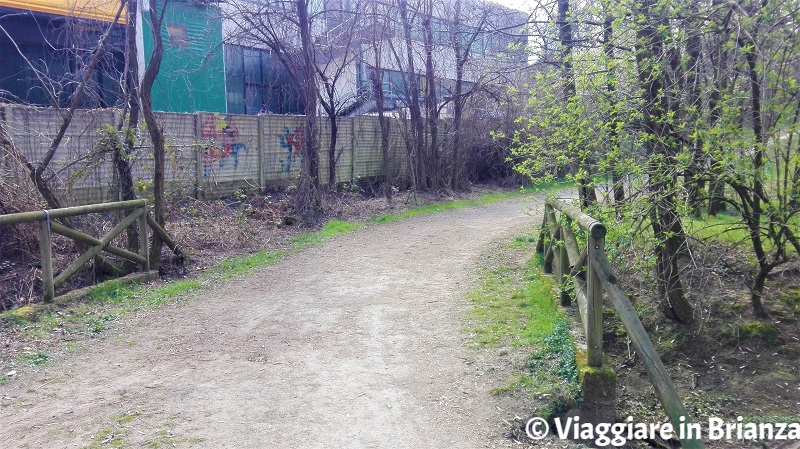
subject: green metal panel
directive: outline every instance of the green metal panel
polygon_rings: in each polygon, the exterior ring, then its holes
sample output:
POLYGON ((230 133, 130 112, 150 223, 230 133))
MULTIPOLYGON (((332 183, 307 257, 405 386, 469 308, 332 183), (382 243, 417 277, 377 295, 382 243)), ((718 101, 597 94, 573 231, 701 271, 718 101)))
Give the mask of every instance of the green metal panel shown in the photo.
MULTIPOLYGON (((224 62, 221 42, 222 38, 221 13, 219 7, 193 2, 170 0, 165 13, 161 33, 164 43, 164 53, 160 71, 153 88, 152 96, 154 109, 158 111, 177 112, 226 112, 224 62)), ((146 62, 152 58, 153 45, 152 27, 148 12, 143 12, 143 37, 146 62)), ((162 0, 158 2, 159 11, 163 4, 162 0)))

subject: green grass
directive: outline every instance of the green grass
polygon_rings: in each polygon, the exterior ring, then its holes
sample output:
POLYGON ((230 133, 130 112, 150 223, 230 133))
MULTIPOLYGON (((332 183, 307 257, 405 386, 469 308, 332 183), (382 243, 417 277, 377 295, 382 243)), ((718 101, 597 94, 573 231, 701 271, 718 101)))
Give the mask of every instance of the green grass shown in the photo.
POLYGON ((533 253, 536 239, 529 234, 516 237, 496 254, 492 254, 482 271, 474 289, 467 296, 473 308, 467 312, 465 332, 470 333, 477 347, 500 348, 501 356, 513 348, 531 352, 526 366, 517 367, 506 382, 490 389, 491 394, 500 395, 520 391, 529 393, 542 402, 537 406, 545 414, 561 411, 575 402, 579 392, 575 345, 570 334, 568 323, 558 306, 552 277, 541 274, 542 256, 535 254, 523 263, 516 262, 521 258, 533 253))
POLYGON ((700 240, 713 240, 734 245, 743 245, 746 247, 750 245, 749 236, 749 232, 746 226, 742 221, 740 217, 727 214, 719 214, 715 216, 704 215, 701 219, 688 216, 684 218, 684 224, 688 234, 700 240))
POLYGON ((524 187, 517 191, 503 192, 485 194, 477 199, 462 200, 418 206, 399 213, 381 215, 370 220, 371 223, 385 223, 399 220, 415 216, 443 211, 488 204, 512 198, 524 194, 557 189, 566 187, 573 184, 562 181, 552 181, 554 182, 541 183, 534 186, 524 187))
POLYGON ((353 231, 364 227, 364 223, 354 222, 349 222, 338 220, 332 220, 325 223, 321 230, 314 232, 305 233, 291 239, 290 242, 295 247, 301 248, 313 244, 321 243, 338 235, 353 231))
POLYGON ((286 255, 286 250, 277 250, 273 251, 261 251, 252 255, 240 256, 234 256, 226 258, 212 269, 211 272, 221 279, 226 279, 245 274, 255 267, 266 266, 274 264, 286 255))
POLYGON ((18 360, 23 364, 31 366, 41 366, 47 363, 51 356, 45 352, 38 351, 36 352, 29 352, 23 353, 18 356, 18 360))
POLYGON ((553 284, 550 278, 542 276, 534 258, 522 267, 503 265, 488 270, 482 274, 479 287, 467 295, 473 306, 467 318, 473 323, 471 331, 479 345, 489 347, 530 345, 551 334, 560 315, 554 301, 552 292, 553 284))

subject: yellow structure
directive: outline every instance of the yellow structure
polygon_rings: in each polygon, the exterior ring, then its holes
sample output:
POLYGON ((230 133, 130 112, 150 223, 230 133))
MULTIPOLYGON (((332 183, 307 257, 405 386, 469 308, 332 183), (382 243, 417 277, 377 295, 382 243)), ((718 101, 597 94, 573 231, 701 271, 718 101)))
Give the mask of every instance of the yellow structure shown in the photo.
MULTIPOLYGON (((119 11, 124 0, 0 0, 0 6, 17 9, 52 14, 62 16, 74 17, 109 22, 113 21, 119 11)), ((118 22, 125 23, 125 10, 123 9, 118 22)))

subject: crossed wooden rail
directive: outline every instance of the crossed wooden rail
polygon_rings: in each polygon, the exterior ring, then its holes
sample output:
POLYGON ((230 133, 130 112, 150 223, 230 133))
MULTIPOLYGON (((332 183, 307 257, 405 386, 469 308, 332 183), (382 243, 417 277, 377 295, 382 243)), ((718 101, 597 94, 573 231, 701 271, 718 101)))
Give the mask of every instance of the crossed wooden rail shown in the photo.
MULTIPOLYGON (((569 306, 572 299, 566 286, 571 280, 586 338, 587 364, 598 369, 603 364, 602 349, 602 327, 603 293, 605 291, 612 306, 617 313, 638 355, 675 430, 690 424, 691 418, 682 404, 675 387, 627 296, 617 285, 617 280, 606 257, 605 246, 606 227, 599 221, 584 213, 578 208, 560 199, 546 199, 542 229, 537 244, 537 252, 544 253, 544 272, 555 273, 562 287, 560 299, 562 306, 569 306), (587 247, 581 251, 573 229, 573 222, 581 229, 587 232, 587 247), (556 216, 556 210, 562 214, 560 218, 556 216)), ((704 448, 703 442, 698 439, 682 440, 682 448, 704 448)))
POLYGON ((8 225, 31 222, 39 222, 39 236, 44 302, 52 302, 55 297, 55 290, 62 285, 100 252, 104 251, 136 263, 144 273, 150 273, 149 258, 149 251, 147 233, 148 225, 176 254, 183 255, 174 242, 161 227, 148 214, 147 199, 132 200, 28 212, 0 215, 0 225, 8 225), (125 218, 100 239, 88 235, 58 223, 54 220, 69 217, 117 210, 132 210, 125 218), (52 232, 65 236, 77 242, 89 245, 89 249, 65 269, 54 277, 52 262, 51 237, 52 232), (110 244, 114 239, 134 223, 139 227, 139 254, 110 244))

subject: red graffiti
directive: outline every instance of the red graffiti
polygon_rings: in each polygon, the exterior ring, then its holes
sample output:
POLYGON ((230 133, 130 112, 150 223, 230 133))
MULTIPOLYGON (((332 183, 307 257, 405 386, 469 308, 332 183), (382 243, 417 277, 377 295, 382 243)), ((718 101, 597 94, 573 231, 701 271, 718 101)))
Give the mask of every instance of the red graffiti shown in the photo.
POLYGON ((286 159, 280 159, 281 170, 288 173, 292 170, 293 165, 297 165, 296 161, 301 155, 301 151, 303 143, 303 127, 298 127, 292 132, 288 127, 284 127, 284 133, 278 135, 280 147, 287 151, 286 159))
POLYGON ((222 128, 212 119, 207 119, 203 124, 201 131, 202 137, 211 141, 204 150, 203 155, 203 175, 207 177, 211 174, 213 162, 219 161, 219 169, 225 168, 225 159, 232 155, 234 169, 238 168, 238 156, 240 151, 246 149, 245 145, 239 141, 239 132, 235 123, 225 124, 222 128))

